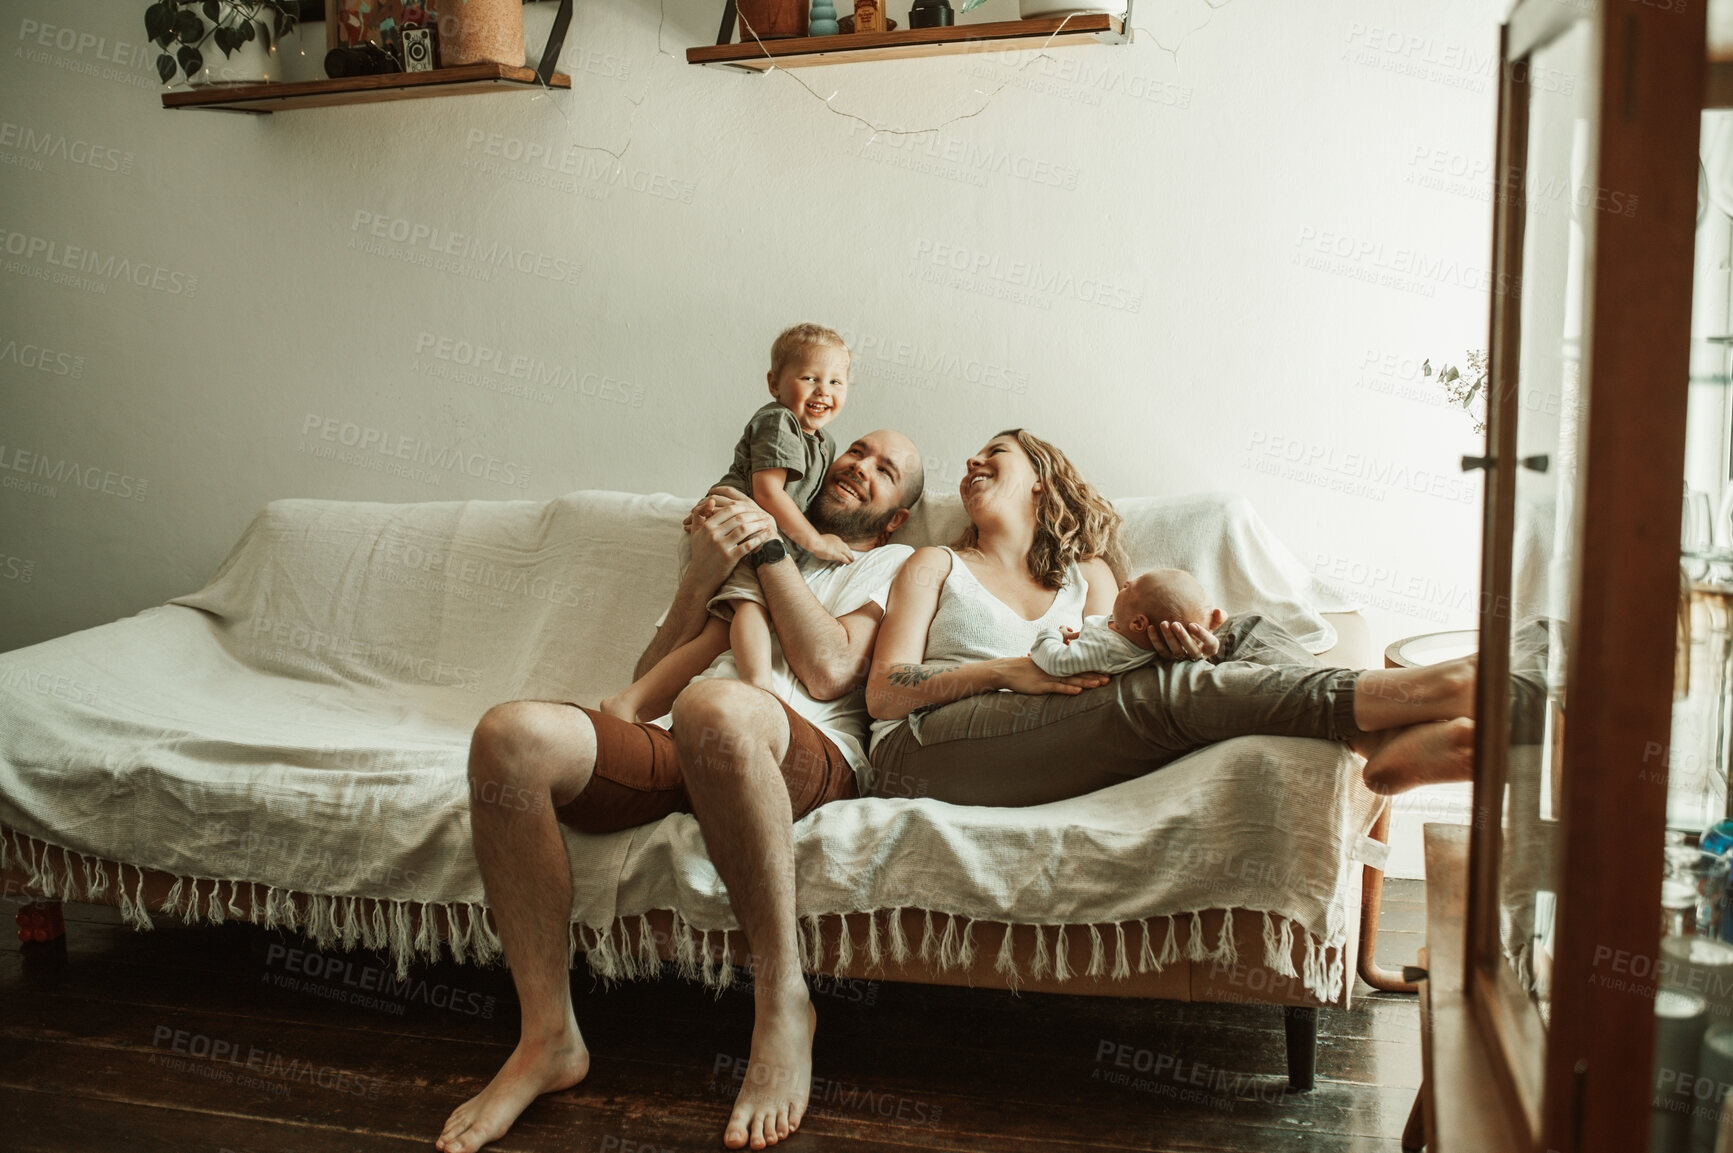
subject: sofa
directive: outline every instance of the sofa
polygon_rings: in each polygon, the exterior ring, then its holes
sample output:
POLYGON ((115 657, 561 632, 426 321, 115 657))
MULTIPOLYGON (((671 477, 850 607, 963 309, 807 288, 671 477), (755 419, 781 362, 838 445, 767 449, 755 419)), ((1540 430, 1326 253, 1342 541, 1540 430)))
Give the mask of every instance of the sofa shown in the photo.
MULTIPOLYGON (((469 841, 466 751, 474 723, 491 704, 520 697, 593 703, 626 681, 676 583, 675 552, 687 498, 586 490, 547 501, 380 503, 286 499, 260 510, 204 587, 126 618, 0 655, 0 883, 40 901, 110 902, 140 931, 163 915, 189 922, 236 919, 303 933, 320 947, 388 950, 401 976, 418 960, 495 963, 502 957, 469 841)), ((951 806, 917 795, 840 801, 809 814, 794 829, 803 964, 815 974, 1089 994, 1262 1003, 1287 1007, 1290 1083, 1309 1089, 1319 1007, 1347 1007, 1361 938, 1362 872, 1383 864, 1375 831, 1385 803, 1363 787, 1355 755, 1321 739, 1245 737, 1205 748, 1140 779, 1058 803, 1011 810, 951 806)), ((605 982, 668 971, 720 988, 740 978, 744 944, 693 817, 680 813, 648 826, 598 837, 564 830, 574 881, 570 952, 605 982)), ((1369 656, 1364 620, 1312 579, 1241 497, 1203 494, 1119 501, 1134 569, 1175 564, 1196 573, 1228 613, 1258 611, 1279 620, 1327 663, 1363 666, 1369 656)), ((928 497, 896 538, 914 545, 952 540, 963 519, 955 496, 928 497)))

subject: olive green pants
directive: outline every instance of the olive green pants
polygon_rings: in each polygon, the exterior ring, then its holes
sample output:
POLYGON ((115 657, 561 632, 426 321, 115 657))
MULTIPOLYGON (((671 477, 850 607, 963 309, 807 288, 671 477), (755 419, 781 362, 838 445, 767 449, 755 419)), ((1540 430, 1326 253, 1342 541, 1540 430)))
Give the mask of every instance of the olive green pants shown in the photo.
POLYGON ((1209 661, 1157 662, 1116 676, 1105 686, 1074 695, 989 692, 918 712, 882 739, 872 754, 874 796, 928 796, 953 803, 998 806, 1027 806, 1084 794, 1152 771, 1209 744, 1251 734, 1344 740, 1360 734, 1354 722, 1356 670, 1325 668, 1281 626, 1255 613, 1231 617, 1216 632, 1223 649, 1209 661))

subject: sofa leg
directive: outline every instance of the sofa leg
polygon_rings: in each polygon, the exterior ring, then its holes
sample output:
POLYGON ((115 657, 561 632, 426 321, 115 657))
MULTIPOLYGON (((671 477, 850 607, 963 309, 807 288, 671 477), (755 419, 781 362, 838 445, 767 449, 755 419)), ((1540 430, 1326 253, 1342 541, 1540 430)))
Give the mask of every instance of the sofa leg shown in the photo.
MULTIPOLYGON (((1384 879, 1384 872, 1369 865, 1364 867, 1363 874, 1359 950, 1357 966, 1361 978, 1371 987, 1380 991, 1400 993, 1418 993, 1418 985, 1405 979, 1401 972, 1382 968, 1375 959, 1384 879)), ((1369 832, 1369 838, 1387 843, 1390 820, 1390 806, 1386 805, 1369 832)))
POLYGON ((1288 1092, 1308 1092, 1314 1089, 1318 1020, 1317 1007, 1303 1006, 1284 1006, 1282 1010, 1284 1019, 1287 1061, 1289 1077, 1288 1092))

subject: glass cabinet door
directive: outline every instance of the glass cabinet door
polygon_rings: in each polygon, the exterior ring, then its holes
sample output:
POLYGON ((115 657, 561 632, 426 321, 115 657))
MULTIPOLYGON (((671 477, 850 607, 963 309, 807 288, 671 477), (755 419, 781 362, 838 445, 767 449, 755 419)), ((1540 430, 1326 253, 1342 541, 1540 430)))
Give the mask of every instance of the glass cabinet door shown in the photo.
POLYGON ((1540 1132, 1547 1024, 1550 1019, 1560 852, 1560 804, 1573 594, 1581 519, 1578 462, 1587 401, 1581 386, 1589 239, 1583 216, 1597 210, 1590 175, 1594 170, 1593 22, 1578 18, 1508 67, 1501 126, 1500 245, 1505 263, 1494 278, 1494 346, 1489 360, 1491 429, 1495 520, 1509 536, 1498 578, 1485 586, 1496 592, 1483 607, 1482 644, 1502 649, 1488 671, 1504 680, 1502 711, 1485 717, 1477 786, 1477 818, 1498 831, 1477 850, 1485 899, 1471 969, 1530 1133, 1540 1132))
POLYGON ((1586 176, 1591 170, 1589 21, 1577 21, 1530 57, 1528 119, 1523 178, 1526 207, 1522 250, 1517 371, 1506 416, 1515 418, 1515 446, 1508 654, 1509 710, 1504 736, 1503 852, 1500 873, 1501 949, 1507 980, 1527 998, 1543 1026, 1549 1015, 1558 850, 1557 839, 1572 593, 1580 510, 1576 480, 1586 400, 1580 388, 1585 277, 1583 214, 1597 210, 1586 176))

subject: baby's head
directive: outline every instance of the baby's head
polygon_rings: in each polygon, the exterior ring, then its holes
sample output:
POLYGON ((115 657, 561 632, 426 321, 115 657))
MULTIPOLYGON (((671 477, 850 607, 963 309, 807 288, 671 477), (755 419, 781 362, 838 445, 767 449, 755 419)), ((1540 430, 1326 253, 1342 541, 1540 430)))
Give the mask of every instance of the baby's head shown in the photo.
POLYGON ((770 371, 767 375, 770 393, 779 404, 794 414, 803 430, 814 433, 830 422, 846 402, 851 362, 850 353, 843 338, 832 329, 812 323, 801 323, 788 328, 777 337, 772 346, 770 371))
POLYGON ((1211 605, 1207 592, 1197 580, 1184 570, 1168 568, 1145 572, 1122 586, 1114 602, 1110 627, 1142 649, 1153 648, 1147 631, 1161 621, 1197 623, 1213 631, 1223 620, 1223 612, 1211 605))

